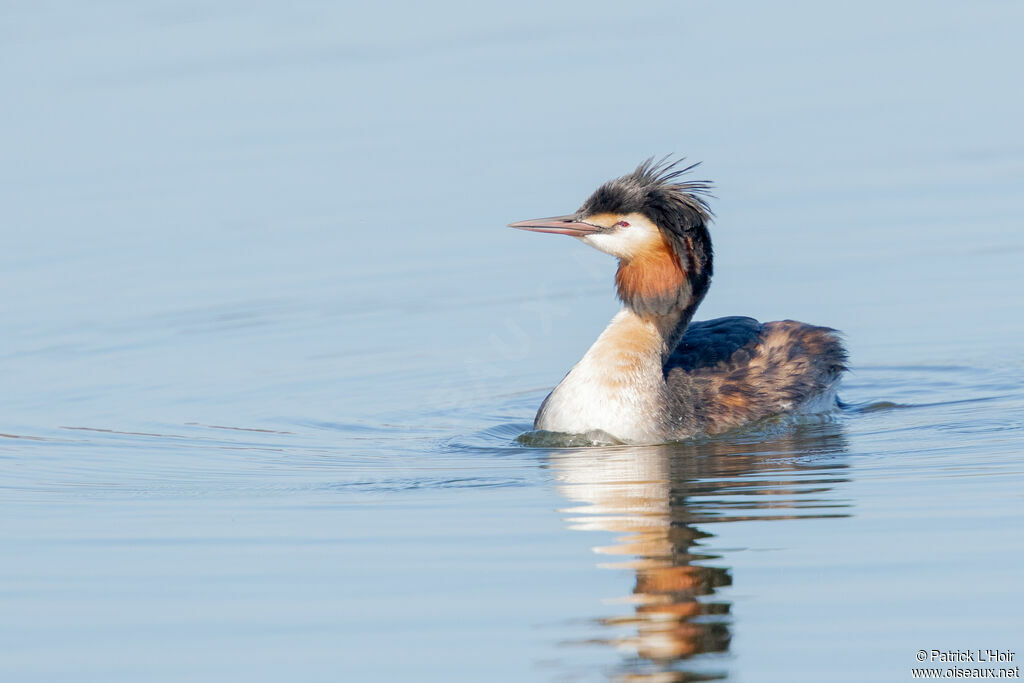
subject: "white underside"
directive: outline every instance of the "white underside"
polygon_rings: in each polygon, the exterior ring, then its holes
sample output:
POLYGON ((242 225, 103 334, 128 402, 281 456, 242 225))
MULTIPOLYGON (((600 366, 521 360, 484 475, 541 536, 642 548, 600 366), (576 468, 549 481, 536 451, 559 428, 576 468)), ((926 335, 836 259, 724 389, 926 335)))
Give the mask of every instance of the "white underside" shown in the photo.
POLYGON ((658 443, 665 440, 657 418, 660 413, 661 386, 663 382, 661 354, 658 349, 642 348, 628 342, 647 332, 639 318, 626 309, 615 316, 609 326, 551 394, 535 427, 548 431, 578 434, 602 431, 625 443, 658 443))
MULTIPOLYGON (((649 404, 634 390, 615 392, 603 391, 600 385, 593 383, 586 372, 580 371, 575 376, 571 373, 553 392, 536 426, 539 429, 555 432, 578 434, 603 432, 622 442, 637 444, 663 442, 664 438, 653 417, 657 412, 657 407, 649 404)), ((577 365, 574 370, 587 370, 577 365)))

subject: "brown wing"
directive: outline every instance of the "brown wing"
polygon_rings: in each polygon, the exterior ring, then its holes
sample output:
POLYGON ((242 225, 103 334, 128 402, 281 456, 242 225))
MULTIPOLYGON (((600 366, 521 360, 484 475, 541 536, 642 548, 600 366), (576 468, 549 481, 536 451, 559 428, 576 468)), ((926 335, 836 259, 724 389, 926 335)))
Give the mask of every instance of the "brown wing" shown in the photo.
POLYGON ((748 422, 797 409, 828 393, 846 367, 847 356, 835 330, 789 320, 760 324, 749 318, 724 318, 691 325, 698 326, 691 337, 689 329, 665 366, 673 422, 685 431, 716 432, 748 422))
POLYGON ((666 375, 672 369, 677 368, 690 372, 702 368, 713 367, 724 361, 729 361, 738 351, 755 343, 762 331, 763 325, 752 317, 732 316, 705 321, 691 322, 665 365, 666 375))

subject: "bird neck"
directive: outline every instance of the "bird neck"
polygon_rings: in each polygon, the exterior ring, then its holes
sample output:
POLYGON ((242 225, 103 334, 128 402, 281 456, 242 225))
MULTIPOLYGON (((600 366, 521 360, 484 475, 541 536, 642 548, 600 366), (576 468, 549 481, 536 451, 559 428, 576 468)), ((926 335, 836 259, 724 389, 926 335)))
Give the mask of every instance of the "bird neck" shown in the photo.
POLYGON ((549 431, 581 434, 599 430, 626 442, 651 443, 661 441, 664 387, 663 363, 668 351, 666 344, 665 321, 653 317, 640 315, 625 306, 614 318, 586 353, 542 404, 535 421, 535 428, 549 431))
POLYGON ((687 268, 683 267, 681 260, 673 248, 664 240, 657 247, 643 252, 629 259, 621 258, 615 278, 617 291, 627 311, 659 332, 665 347, 665 353, 670 353, 690 322, 707 288, 707 279, 698 275, 703 270, 693 256, 692 248, 687 251, 687 268))
POLYGON ((624 306, 580 360, 542 404, 535 420, 535 428, 549 431, 582 434, 596 430, 608 433, 620 440, 635 443, 657 443, 664 439, 665 399, 666 388, 664 366, 689 318, 685 310, 675 310, 664 315, 639 313, 629 306, 624 306))
POLYGON ((604 368, 632 368, 642 359, 649 361, 660 371, 663 364, 675 347, 684 332, 692 313, 686 315, 680 310, 670 312, 664 315, 656 315, 648 313, 640 313, 629 306, 624 306, 610 322, 593 346, 591 351, 598 351, 607 359, 604 368), (611 359, 618 356, 618 362, 611 359))

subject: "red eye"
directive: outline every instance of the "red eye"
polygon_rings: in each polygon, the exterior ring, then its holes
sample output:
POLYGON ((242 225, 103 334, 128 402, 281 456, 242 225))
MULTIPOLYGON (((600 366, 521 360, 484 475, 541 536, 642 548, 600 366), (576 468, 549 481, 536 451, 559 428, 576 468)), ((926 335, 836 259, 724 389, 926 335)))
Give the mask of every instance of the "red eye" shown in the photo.
POLYGON ((615 224, 617 228, 618 227, 629 227, 630 223, 626 221, 620 221, 615 224))

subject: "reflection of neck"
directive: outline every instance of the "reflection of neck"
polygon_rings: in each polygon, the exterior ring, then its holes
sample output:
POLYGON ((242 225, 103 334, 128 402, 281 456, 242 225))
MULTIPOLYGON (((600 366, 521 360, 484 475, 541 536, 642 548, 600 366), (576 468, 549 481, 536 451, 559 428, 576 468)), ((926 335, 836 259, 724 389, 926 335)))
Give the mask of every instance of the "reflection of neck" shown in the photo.
POLYGON ((568 454, 554 461, 560 492, 579 506, 572 509, 569 521, 574 529, 610 531, 620 534, 615 545, 594 549, 601 554, 619 557, 619 561, 601 566, 635 571, 636 581, 630 601, 636 605, 631 616, 611 617, 604 622, 617 627, 632 626, 633 634, 613 641, 618 645, 631 648, 640 656, 655 660, 666 660, 728 649, 729 633, 723 624, 690 620, 727 610, 724 604, 700 599, 713 594, 716 588, 729 583, 727 570, 717 567, 691 565, 689 560, 701 557, 694 554, 695 546, 706 534, 688 525, 672 522, 689 517, 685 506, 672 496, 670 450, 663 447, 637 447, 617 451, 611 457, 594 460, 579 452, 568 454))

